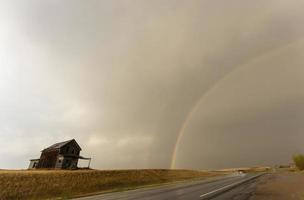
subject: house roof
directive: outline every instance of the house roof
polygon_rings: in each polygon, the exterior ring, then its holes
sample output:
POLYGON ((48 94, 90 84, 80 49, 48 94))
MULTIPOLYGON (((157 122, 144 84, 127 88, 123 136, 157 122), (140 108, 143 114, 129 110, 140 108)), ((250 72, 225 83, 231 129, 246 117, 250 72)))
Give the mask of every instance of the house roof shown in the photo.
POLYGON ((30 161, 39 161, 41 159, 30 159, 30 161))
POLYGON ((43 150, 43 151, 54 150, 59 149, 68 144, 69 143, 74 141, 79 148, 81 150, 80 146, 78 144, 75 139, 71 139, 73 140, 63 141, 65 142, 56 143, 50 146, 43 150))

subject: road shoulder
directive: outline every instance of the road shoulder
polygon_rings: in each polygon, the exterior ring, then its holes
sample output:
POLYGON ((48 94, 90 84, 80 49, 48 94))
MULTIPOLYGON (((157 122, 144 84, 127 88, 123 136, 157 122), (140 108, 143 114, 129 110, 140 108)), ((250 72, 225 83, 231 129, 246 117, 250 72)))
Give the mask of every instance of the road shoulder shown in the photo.
POLYGON ((258 181, 257 186, 255 193, 255 195, 250 199, 253 200, 287 200, 291 199, 298 200, 303 200, 304 198, 304 173, 296 172, 277 172, 275 173, 267 174, 258 181))

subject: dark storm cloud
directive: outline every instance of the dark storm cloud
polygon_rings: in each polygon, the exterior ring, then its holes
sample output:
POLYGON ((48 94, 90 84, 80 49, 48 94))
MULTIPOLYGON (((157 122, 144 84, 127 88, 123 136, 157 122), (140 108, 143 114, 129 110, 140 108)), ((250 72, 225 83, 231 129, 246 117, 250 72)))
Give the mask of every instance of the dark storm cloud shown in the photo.
MULTIPOLYGON (((0 42, 5 45, 0 47, 1 69, 4 73, 0 75, 2 115, 0 119, 1 127, 1 135, 0 144, 5 145, 6 150, 0 153, 6 157, 3 167, 23 167, 30 156, 37 156, 41 148, 59 140, 75 138, 82 144, 85 154, 94 157, 93 167, 104 168, 169 167, 177 136, 183 123, 197 101, 215 84, 230 72, 257 57, 298 40, 303 36, 304 28, 298 25, 302 22, 302 4, 282 1, 232 1, 229 5, 220 1, 207 1, 43 1, 2 1, 0 27, 0 42)), ((193 167, 210 166, 198 164, 193 153, 193 167)), ((190 153, 184 156, 191 158, 190 153)), ((201 127, 192 132, 200 131, 201 127)))

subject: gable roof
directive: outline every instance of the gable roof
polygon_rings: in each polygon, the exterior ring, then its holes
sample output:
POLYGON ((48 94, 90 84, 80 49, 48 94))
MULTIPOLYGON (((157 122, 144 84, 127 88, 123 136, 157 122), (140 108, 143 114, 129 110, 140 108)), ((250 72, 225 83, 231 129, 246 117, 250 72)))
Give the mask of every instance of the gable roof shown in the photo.
POLYGON ((55 150, 59 149, 68 144, 72 142, 75 142, 76 146, 78 146, 81 151, 81 148, 78 144, 75 139, 70 139, 72 140, 64 141, 65 142, 56 143, 44 149, 43 151, 54 150, 55 150))

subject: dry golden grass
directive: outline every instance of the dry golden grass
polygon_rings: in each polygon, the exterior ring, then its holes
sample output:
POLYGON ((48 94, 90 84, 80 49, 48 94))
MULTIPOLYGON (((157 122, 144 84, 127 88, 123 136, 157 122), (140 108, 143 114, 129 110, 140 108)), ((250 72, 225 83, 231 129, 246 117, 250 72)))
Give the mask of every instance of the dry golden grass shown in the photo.
POLYGON ((148 169, 146 170, 77 170, 73 171, 55 170, 21 170, 17 171, 13 170, 0 170, 0 200, 9 200, 28 199, 33 200, 40 199, 63 198, 67 198, 79 195, 109 191, 121 190, 139 187, 141 186, 157 184, 178 181, 197 178, 211 177, 222 174, 218 172, 210 172, 186 170, 174 170, 148 169))

